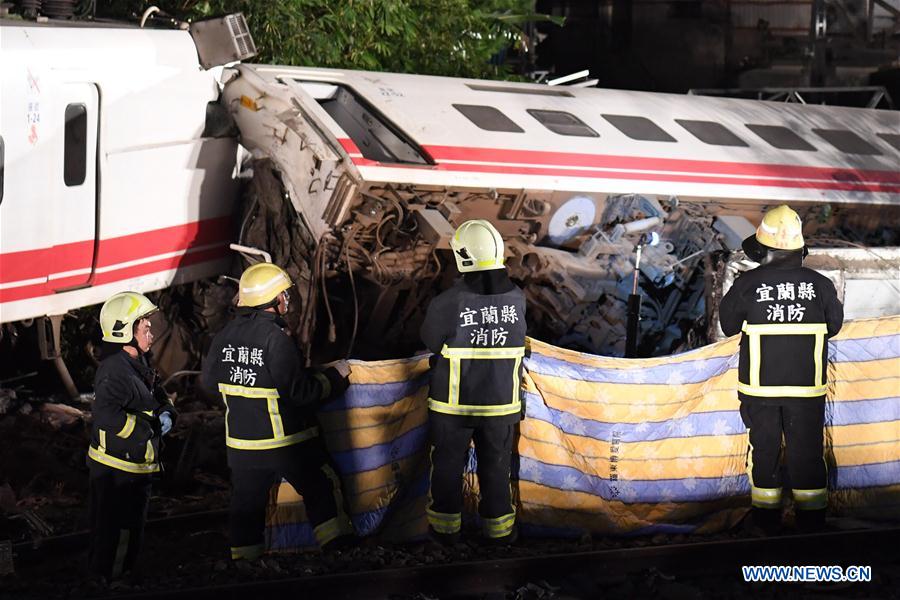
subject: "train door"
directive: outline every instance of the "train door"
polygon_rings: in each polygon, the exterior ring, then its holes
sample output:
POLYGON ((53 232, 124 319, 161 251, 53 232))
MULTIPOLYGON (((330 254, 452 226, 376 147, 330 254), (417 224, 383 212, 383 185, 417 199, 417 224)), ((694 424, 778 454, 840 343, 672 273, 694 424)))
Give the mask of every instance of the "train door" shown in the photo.
POLYGON ((57 292, 86 287, 92 280, 95 260, 98 202, 98 180, 99 92, 95 83, 64 83, 59 97, 63 100, 56 108, 64 119, 60 161, 63 172, 55 171, 63 180, 53 187, 59 191, 55 203, 55 214, 52 219, 56 228, 55 244, 53 250, 54 261, 49 274, 50 288, 57 292))

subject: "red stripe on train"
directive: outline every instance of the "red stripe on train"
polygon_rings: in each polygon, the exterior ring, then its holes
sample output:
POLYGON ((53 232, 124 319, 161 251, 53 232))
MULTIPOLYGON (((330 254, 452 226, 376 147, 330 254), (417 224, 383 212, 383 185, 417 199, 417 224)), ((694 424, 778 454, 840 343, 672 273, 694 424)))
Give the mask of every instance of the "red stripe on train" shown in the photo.
POLYGON ((445 171, 552 176, 573 178, 574 177, 598 178, 641 181, 658 181, 683 183, 722 184, 740 186, 817 189, 828 190, 900 193, 900 187, 888 184, 851 184, 782 179, 781 180, 738 178, 710 175, 691 175, 656 173, 640 173, 617 171, 591 171, 587 170, 575 171, 567 169, 540 167, 528 167, 497 165, 481 165, 441 163, 435 169, 445 171))
MULTIPOLYGON (((188 266, 223 258, 229 253, 224 241, 222 246, 194 252, 182 255, 113 270, 95 275, 92 285, 100 285, 188 266)), ((67 285, 67 278, 63 278, 49 282, 0 290, 0 303, 36 298, 55 294, 54 290, 67 285)), ((84 276, 77 276, 68 280, 78 282, 83 281, 84 276)))
POLYGON ((522 163, 536 167, 585 167, 655 171, 671 171, 713 175, 742 175, 752 177, 770 177, 788 179, 815 179, 832 182, 855 184, 870 182, 900 185, 900 171, 862 170, 831 167, 820 167, 714 161, 704 161, 685 159, 638 157, 540 151, 444 146, 424 146, 437 162, 448 160, 462 160, 479 162, 522 163))
MULTIPOLYGON (((133 234, 100 240, 97 259, 97 267, 104 267, 167 253, 219 243, 225 243, 232 238, 232 217, 226 216, 133 234)), ((82 241, 46 248, 0 254, 0 284, 44 277, 57 273, 91 268, 93 242, 82 241)), ((64 278, 51 282, 54 288, 65 287, 64 278)))

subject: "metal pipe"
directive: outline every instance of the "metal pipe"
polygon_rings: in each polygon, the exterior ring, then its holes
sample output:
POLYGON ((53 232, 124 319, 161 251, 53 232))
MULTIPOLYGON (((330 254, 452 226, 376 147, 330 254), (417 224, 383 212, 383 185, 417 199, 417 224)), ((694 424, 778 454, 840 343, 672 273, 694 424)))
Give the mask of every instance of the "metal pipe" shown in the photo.
POLYGON ((56 356, 53 361, 59 375, 62 383, 68 394, 71 399, 78 399, 80 395, 75 384, 63 359, 61 356, 56 356))
POLYGON ((635 266, 633 274, 632 291, 628 298, 626 329, 626 338, 625 357, 629 358, 633 358, 637 356, 637 350, 639 327, 641 303, 641 296, 638 292, 639 269, 642 250, 642 244, 636 245, 636 255, 635 266))
POLYGON ((229 245, 230 249, 246 254, 264 257, 263 258, 266 263, 272 263, 271 254, 263 250, 251 247, 233 243, 229 245))

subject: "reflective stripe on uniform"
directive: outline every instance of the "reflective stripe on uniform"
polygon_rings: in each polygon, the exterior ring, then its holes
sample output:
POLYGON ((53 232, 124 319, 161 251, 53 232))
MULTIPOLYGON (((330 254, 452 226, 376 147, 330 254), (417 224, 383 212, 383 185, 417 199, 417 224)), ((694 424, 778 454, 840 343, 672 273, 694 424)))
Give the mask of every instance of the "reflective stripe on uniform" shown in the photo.
POLYGON ((827 502, 827 488, 821 488, 817 489, 793 489, 792 491, 795 504, 798 509, 803 510, 818 510, 826 508, 827 502))
POLYGON ((780 323, 750 324, 745 321, 742 326, 742 331, 751 335, 804 335, 827 334, 827 325, 823 323, 780 323))
POLYGON ((816 397, 826 394, 827 386, 821 383, 823 379, 823 371, 822 356, 827 325, 823 323, 786 323, 748 324, 745 320, 741 329, 748 337, 749 363, 749 384, 739 381, 737 385, 738 391, 748 395, 760 397, 816 397), (814 385, 806 386, 784 386, 762 385, 760 379, 762 353, 761 348, 761 337, 770 335, 815 335, 814 360, 814 385))
POLYGON ((446 534, 451 534, 458 533, 461 529, 461 513, 440 513, 427 508, 426 511, 428 522, 437 533, 446 534))
POLYGON ((123 573, 124 563, 130 542, 130 530, 126 529, 119 529, 118 541, 114 557, 111 573, 112 577, 118 577, 123 573))
POLYGON ((751 486, 751 494, 752 506, 763 508, 771 508, 780 507, 781 503, 782 492, 782 488, 760 488, 755 486, 751 486))
POLYGON ((91 446, 88 451, 88 456, 97 462, 116 469, 131 473, 144 474, 158 472, 160 466, 156 463, 134 463, 110 455, 103 449, 97 449, 91 446))
POLYGON ((318 427, 312 427, 289 435, 285 435, 278 401, 280 396, 276 388, 259 388, 219 383, 218 387, 226 406, 226 445, 231 448, 243 450, 268 450, 292 445, 312 438, 318 435, 318 427), (250 440, 232 437, 228 425, 228 420, 230 409, 227 396, 233 396, 251 399, 264 399, 267 403, 267 409, 272 429, 272 437, 255 440, 250 440))
POLYGON ((258 388, 219 383, 218 388, 219 392, 225 394, 250 398, 278 398, 279 396, 277 389, 271 388, 258 388))
POLYGON ((243 450, 266 450, 278 448, 295 444, 316 437, 319 432, 318 427, 311 427, 290 435, 275 439, 270 438, 255 440, 250 440, 235 438, 230 436, 226 436, 226 445, 231 448, 243 450))
POLYGON ((258 558, 263 554, 264 548, 264 544, 256 544, 252 545, 237 547, 230 547, 232 560, 237 560, 241 559, 250 560, 254 560, 258 558))
POLYGON ((524 357, 525 351, 525 347, 479 348, 451 348, 445 345, 441 351, 441 355, 446 358, 473 359, 511 359, 524 357))
POLYGON ((340 477, 329 464, 323 464, 320 469, 330 481, 332 488, 332 493, 336 508, 339 530, 339 534, 350 534, 354 532, 353 526, 351 521, 345 510, 340 477))
POLYGON ((125 423, 121 430, 117 433, 117 437, 123 438, 128 438, 134 430, 136 422, 136 417, 132 414, 127 414, 125 423))
POLYGON ((443 414, 473 416, 503 416, 516 413, 521 411, 521 401, 517 401, 510 404, 500 405, 452 405, 429 397, 429 409, 443 414))
POLYGON ((737 387, 738 391, 752 396, 763 397, 816 397, 826 394, 827 389, 827 385, 811 386, 756 386, 748 385, 738 382, 737 387))
POLYGON ((521 405, 518 392, 519 384, 518 376, 519 366, 525 353, 525 347, 477 348, 452 348, 444 345, 440 355, 449 361, 448 392, 448 402, 441 402, 429 398, 429 406, 432 410, 446 414, 477 416, 501 416, 515 413, 521 410, 521 405), (460 368, 462 360, 514 360, 512 403, 496 405, 459 405, 460 368))
POLYGON ((101 451, 105 452, 107 444, 106 435, 106 431, 103 429, 99 429, 99 446, 101 451))
POLYGON ((512 533, 515 523, 515 511, 497 518, 483 518, 483 531, 485 536, 489 538, 499 538, 508 536, 512 533))
POLYGON ((313 529, 314 535, 320 547, 325 545, 338 537, 342 532, 342 525, 338 517, 334 517, 320 524, 313 529))

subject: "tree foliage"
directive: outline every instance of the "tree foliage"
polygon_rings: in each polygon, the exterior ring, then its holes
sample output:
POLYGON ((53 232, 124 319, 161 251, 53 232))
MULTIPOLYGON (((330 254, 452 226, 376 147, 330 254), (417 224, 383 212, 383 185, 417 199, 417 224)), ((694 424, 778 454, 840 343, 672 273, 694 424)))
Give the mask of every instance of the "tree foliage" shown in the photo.
MULTIPOLYGON (((510 70, 502 58, 510 48, 524 49, 523 22, 550 18, 533 14, 534 0, 164 0, 155 4, 178 19, 193 19, 239 11, 247 17, 259 54, 255 61, 267 63, 403 72, 484 78, 505 77, 510 70)), ((131 13, 140 13, 143 9, 140 4, 121 0, 113 4, 130 5, 131 13)))

